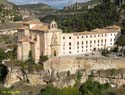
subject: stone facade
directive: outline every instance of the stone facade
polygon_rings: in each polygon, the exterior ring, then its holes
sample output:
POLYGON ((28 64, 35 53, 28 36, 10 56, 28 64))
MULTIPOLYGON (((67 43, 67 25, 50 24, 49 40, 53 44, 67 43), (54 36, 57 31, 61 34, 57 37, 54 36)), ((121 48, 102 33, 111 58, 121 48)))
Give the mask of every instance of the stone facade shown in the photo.
POLYGON ((96 51, 103 49, 111 49, 114 45, 121 33, 121 29, 120 27, 115 25, 113 26, 109 26, 102 29, 95 29, 91 31, 78 32, 68 33, 63 33, 61 29, 59 29, 56 22, 54 21, 53 21, 49 24, 44 23, 36 21, 32 21, 24 23, 24 27, 18 30, 18 47, 17 51, 18 59, 21 60, 26 61, 28 58, 30 50, 32 52, 32 56, 37 64, 41 55, 45 55, 49 57, 58 56, 68 56, 79 55, 88 53, 96 51))

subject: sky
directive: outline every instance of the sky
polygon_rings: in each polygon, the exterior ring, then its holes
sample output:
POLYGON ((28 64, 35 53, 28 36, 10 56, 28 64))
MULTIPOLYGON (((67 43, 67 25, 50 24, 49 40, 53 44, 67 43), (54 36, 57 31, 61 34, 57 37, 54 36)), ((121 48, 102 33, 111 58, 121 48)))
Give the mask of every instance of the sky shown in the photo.
POLYGON ((42 3, 47 4, 53 7, 58 8, 64 8, 62 7, 70 5, 76 2, 85 2, 90 0, 7 0, 14 3, 18 5, 31 4, 42 3))

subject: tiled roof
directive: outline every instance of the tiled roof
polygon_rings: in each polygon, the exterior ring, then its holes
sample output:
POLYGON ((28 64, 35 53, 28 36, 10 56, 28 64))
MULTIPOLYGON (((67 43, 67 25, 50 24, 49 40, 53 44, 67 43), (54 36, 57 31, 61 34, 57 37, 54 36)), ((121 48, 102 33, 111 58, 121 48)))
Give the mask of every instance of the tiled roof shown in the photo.
POLYGON ((24 22, 24 24, 40 24, 43 23, 37 20, 32 20, 30 21, 24 22))
POLYGON ((37 25, 31 28, 30 30, 40 30, 45 31, 49 30, 49 29, 48 25, 44 24, 42 25, 37 25))
POLYGON ((119 26, 113 25, 114 26, 109 26, 102 29, 96 28, 98 29, 94 29, 90 31, 79 32, 75 32, 72 34, 77 35, 85 35, 94 34, 98 34, 109 33, 120 32, 120 28, 121 29, 119 26))

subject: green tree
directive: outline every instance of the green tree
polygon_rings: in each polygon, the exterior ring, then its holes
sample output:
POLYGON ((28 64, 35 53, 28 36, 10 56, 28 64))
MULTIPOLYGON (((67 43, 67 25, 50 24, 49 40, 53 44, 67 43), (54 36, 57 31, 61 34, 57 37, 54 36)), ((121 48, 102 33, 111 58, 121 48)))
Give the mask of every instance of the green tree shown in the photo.
POLYGON ((102 95, 102 92, 107 89, 111 87, 110 86, 108 83, 104 84, 100 84, 99 82, 95 81, 94 81, 91 79, 88 80, 81 86, 79 90, 81 91, 82 95, 102 95))
POLYGON ((60 90, 52 86, 47 86, 46 88, 41 90, 39 95, 60 95, 60 90))
POLYGON ((76 86, 72 87, 63 88, 61 91, 61 94, 59 95, 81 95, 81 94, 76 86))
POLYGON ((14 21, 22 21, 23 20, 22 16, 15 15, 14 17, 14 21))
POLYGON ((42 63, 48 60, 48 57, 43 55, 44 54, 41 54, 39 62, 40 64, 44 64, 42 63))
POLYGON ((26 62, 26 63, 35 64, 35 62, 33 58, 32 51, 30 49, 29 54, 29 58, 26 62))
POLYGON ((7 58, 7 54, 3 51, 5 50, 0 49, 0 62, 1 64, 2 60, 7 58))
POLYGON ((125 40, 125 35, 121 35, 117 40, 116 45, 117 43, 117 45, 122 47, 122 56, 124 56, 124 52, 125 40))

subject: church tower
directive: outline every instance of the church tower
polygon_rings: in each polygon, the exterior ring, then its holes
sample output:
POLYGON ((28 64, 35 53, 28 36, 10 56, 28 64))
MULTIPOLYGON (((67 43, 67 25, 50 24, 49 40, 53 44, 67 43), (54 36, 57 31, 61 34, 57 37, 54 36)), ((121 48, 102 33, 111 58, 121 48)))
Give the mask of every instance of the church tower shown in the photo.
POLYGON ((50 23, 48 32, 46 34, 45 38, 45 42, 46 46, 45 47, 46 55, 53 57, 54 56, 59 56, 60 52, 60 46, 61 36, 62 30, 58 28, 57 22, 54 20, 50 23))
POLYGON ((57 25, 56 21, 54 19, 50 24, 50 29, 57 29, 58 28, 57 25))

